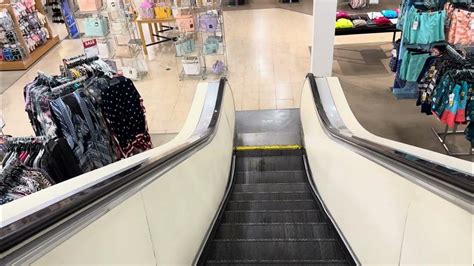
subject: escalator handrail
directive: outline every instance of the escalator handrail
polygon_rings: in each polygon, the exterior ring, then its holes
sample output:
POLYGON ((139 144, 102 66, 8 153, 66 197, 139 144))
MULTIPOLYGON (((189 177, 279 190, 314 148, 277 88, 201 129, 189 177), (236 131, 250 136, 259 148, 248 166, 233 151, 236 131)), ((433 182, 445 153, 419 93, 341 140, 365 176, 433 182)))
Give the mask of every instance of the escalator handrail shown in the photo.
POLYGON ((435 182, 437 186, 443 188, 444 191, 451 191, 456 196, 466 202, 472 204, 474 189, 474 179, 473 175, 454 170, 435 162, 424 159, 412 154, 409 154, 403 151, 394 149, 390 147, 365 139, 353 135, 345 134, 331 123, 331 121, 325 111, 314 75, 312 73, 308 73, 306 78, 309 80, 314 101, 320 120, 327 131, 330 135, 351 145, 352 146, 388 159, 399 167, 408 168, 411 173, 417 173, 429 178, 431 183, 435 182))
MULTIPOLYGON (((213 109, 209 119, 205 120, 206 125, 198 124, 190 137, 182 144, 161 155, 146 159, 145 161, 138 165, 120 172, 103 181, 44 208, 0 228, 0 254, 12 249, 27 243, 22 243, 39 233, 57 223, 62 223, 65 218, 70 217, 93 203, 119 192, 117 191, 125 191, 125 188, 144 181, 139 178, 151 172, 173 164, 195 152, 206 145, 215 135, 218 121, 220 116, 227 79, 221 77, 218 87, 217 95, 213 109)), ((201 113, 200 123, 203 116, 201 113)))

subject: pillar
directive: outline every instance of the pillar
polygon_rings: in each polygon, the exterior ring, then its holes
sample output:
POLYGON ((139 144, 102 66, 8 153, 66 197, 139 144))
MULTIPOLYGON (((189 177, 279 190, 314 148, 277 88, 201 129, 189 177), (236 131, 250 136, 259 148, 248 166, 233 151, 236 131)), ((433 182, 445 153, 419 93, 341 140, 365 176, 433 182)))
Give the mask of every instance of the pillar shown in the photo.
POLYGON ((313 0, 313 39, 312 43, 311 66, 312 73, 317 77, 330 76, 332 75, 333 54, 335 35, 335 22, 337 6, 337 0, 313 0))

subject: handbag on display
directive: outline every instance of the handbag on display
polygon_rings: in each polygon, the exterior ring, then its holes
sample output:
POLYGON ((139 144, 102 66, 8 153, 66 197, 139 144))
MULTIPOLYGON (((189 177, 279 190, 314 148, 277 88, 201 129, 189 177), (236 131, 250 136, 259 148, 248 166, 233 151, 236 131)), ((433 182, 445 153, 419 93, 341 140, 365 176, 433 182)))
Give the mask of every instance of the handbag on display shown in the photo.
POLYGON ((100 40, 97 40, 97 46, 100 59, 101 58, 110 58, 111 56, 111 46, 108 40, 104 39, 100 40))
POLYGON ((183 32, 194 32, 195 30, 194 23, 194 19, 193 15, 184 15, 176 18, 176 23, 178 27, 179 30, 183 32))
POLYGON ((172 12, 171 7, 165 6, 165 4, 164 3, 160 3, 159 5, 154 8, 155 16, 155 17, 160 19, 164 19, 172 17, 172 12))
POLYGON ((366 7, 367 3, 367 0, 350 0, 349 2, 349 6, 353 9, 357 9, 366 7))
POLYGON ((121 2, 119 1, 121 0, 107 0, 107 4, 106 6, 109 11, 113 11, 120 10, 122 7, 123 6, 121 2))
POLYGON ((198 57, 196 56, 190 56, 183 58, 182 61, 184 73, 187 75, 199 75, 201 72, 201 65, 198 57))
POLYGON ((212 72, 217 75, 222 73, 225 69, 225 66, 223 62, 219 60, 217 60, 212 67, 212 72))
POLYGON ((345 11, 337 11, 336 14, 336 20, 343 18, 348 19, 350 18, 350 15, 345 11))
POLYGON ((190 53, 194 52, 195 48, 195 40, 191 38, 183 40, 180 40, 175 43, 176 51, 176 55, 179 56, 183 56, 190 53))
POLYGON ((94 17, 88 17, 83 20, 83 24, 85 31, 85 35, 87 36, 91 36, 102 37, 106 36, 109 32, 108 22, 107 17, 98 15, 100 16, 94 17))
POLYGON ((213 32, 217 31, 218 25, 218 19, 217 15, 211 14, 203 14, 205 15, 201 15, 199 19, 200 30, 206 32, 213 32))
POLYGON ((352 21, 352 22, 354 26, 354 27, 358 28, 362 27, 366 27, 368 24, 366 20, 362 19, 355 19, 353 20, 352 21))
POLYGON ((127 25, 119 20, 120 21, 112 21, 110 27, 111 32, 116 34, 120 34, 126 31, 127 29, 127 25))
POLYGON ((79 10, 83 12, 89 12, 96 11, 102 8, 102 1, 100 0, 78 0, 78 2, 79 10))
POLYGON ((220 45, 219 43, 219 39, 217 37, 213 36, 209 36, 205 42, 203 48, 204 55, 205 54, 213 54, 218 53, 220 45))
POLYGON ((139 79, 138 70, 136 68, 127 66, 123 66, 125 67, 122 67, 123 76, 130 79, 135 80, 139 79))
POLYGON ((153 19, 155 16, 154 9, 154 4, 149 0, 144 0, 140 5, 138 10, 139 12, 139 17, 142 19, 153 19))
POLYGON ((394 10, 382 10, 381 12, 383 16, 389 19, 397 18, 398 17, 398 13, 394 10))
POLYGON ((192 2, 191 4, 191 0, 181 0, 179 4, 180 4, 180 6, 184 7, 191 6, 192 2))

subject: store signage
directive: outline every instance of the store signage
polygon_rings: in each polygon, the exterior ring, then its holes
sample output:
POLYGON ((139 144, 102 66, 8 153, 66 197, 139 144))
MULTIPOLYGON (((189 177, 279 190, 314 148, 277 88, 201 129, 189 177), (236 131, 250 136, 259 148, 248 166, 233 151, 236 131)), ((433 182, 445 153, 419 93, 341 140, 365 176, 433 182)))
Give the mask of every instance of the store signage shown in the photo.
POLYGON ((95 39, 90 39, 86 40, 83 40, 83 45, 84 51, 87 57, 99 56, 99 50, 97 44, 97 40, 95 39))
POLYGON ((68 32, 71 39, 76 39, 80 37, 80 33, 78 28, 76 22, 74 15, 69 5, 69 1, 61 1, 61 7, 66 27, 67 27, 68 32))

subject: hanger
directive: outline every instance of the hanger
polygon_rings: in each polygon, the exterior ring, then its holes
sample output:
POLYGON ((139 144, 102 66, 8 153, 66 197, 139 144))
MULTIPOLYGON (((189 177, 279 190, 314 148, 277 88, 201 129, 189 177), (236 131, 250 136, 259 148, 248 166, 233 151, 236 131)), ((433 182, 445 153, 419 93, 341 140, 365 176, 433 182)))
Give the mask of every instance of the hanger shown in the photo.
POLYGON ((61 85, 50 89, 53 94, 60 93, 61 90, 75 84, 80 83, 86 80, 88 78, 84 76, 82 76, 74 80, 61 85))

